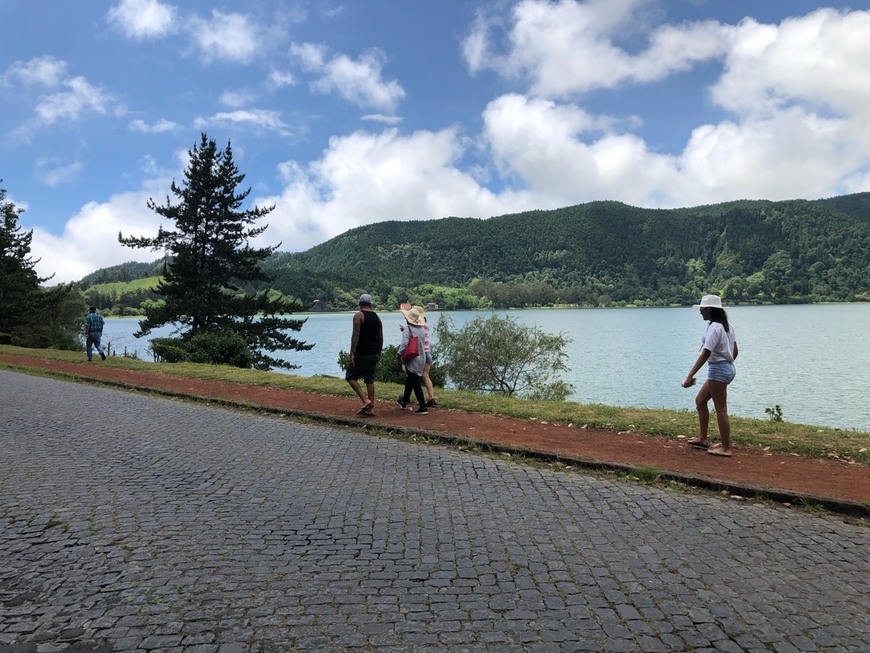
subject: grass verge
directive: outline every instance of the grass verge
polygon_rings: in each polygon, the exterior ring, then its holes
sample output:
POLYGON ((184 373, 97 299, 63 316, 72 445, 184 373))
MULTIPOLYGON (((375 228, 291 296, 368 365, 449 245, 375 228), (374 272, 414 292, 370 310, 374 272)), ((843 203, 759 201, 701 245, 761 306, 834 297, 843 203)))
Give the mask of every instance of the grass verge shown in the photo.
MULTIPOLYGON (((697 427, 695 411, 681 411, 628 408, 571 402, 531 401, 507 397, 438 389, 439 403, 445 407, 487 414, 494 414, 541 423, 570 425, 610 431, 643 433, 676 439, 694 435, 697 427)), ((870 433, 865 432, 731 416, 732 438, 737 445, 755 447, 818 459, 836 459, 870 464, 870 433)), ((155 363, 120 357, 111 357, 101 365, 152 373, 291 389, 340 396, 351 396, 352 392, 343 379, 324 376, 305 377, 281 373, 188 363, 155 363)), ((25 348, 0 345, 0 353, 50 360, 59 360, 79 363, 83 360, 81 352, 25 348)), ((378 394, 382 398, 400 394, 403 388, 395 384, 379 384, 378 394)), ((715 417, 711 421, 711 435, 715 437, 715 417)))

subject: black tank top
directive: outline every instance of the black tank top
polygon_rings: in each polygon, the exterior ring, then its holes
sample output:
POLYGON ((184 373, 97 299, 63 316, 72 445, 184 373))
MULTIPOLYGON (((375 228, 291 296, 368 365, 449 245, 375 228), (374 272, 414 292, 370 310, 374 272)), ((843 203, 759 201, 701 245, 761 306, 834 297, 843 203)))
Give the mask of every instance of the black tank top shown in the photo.
POLYGON ((382 348, 381 323, 379 316, 374 312, 369 310, 361 311, 364 317, 363 323, 360 329, 360 333, 357 345, 357 354, 379 354, 382 348))

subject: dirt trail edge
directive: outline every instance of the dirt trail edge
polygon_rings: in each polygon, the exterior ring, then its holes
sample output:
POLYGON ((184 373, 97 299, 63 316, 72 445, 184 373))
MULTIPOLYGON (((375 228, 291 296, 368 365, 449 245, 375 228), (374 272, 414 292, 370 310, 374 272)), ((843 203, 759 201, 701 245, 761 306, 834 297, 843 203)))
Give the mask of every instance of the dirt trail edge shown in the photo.
POLYGON ((0 354, 0 364, 19 371, 36 370, 92 381, 267 410, 354 425, 398 429, 457 442, 465 442, 498 450, 583 466, 619 470, 641 467, 655 467, 663 478, 678 480, 690 485, 725 491, 742 496, 763 496, 779 502, 809 501, 831 510, 870 518, 870 465, 808 459, 797 455, 767 452, 757 448, 735 447, 732 459, 713 457, 678 440, 631 432, 608 432, 436 407, 426 416, 416 416, 411 410, 401 411, 393 401, 377 400, 374 417, 357 417, 358 403, 355 397, 342 397, 230 382, 203 380, 156 372, 132 371, 95 363, 59 361, 0 354))

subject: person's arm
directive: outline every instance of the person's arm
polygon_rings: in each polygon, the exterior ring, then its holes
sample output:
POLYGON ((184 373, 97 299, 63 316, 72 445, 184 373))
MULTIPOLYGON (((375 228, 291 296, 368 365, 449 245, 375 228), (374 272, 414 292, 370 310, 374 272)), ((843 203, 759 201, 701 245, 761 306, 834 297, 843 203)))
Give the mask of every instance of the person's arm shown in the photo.
POLYGON ((690 387, 696 383, 695 376, 707 361, 711 355, 711 351, 707 349, 702 349, 695 363, 686 377, 681 384, 684 388, 690 387))
POLYGON ((735 361, 738 356, 739 352, 737 343, 735 340, 733 347, 733 358, 735 361))
POLYGON ((400 327, 402 334, 402 338, 397 352, 397 356, 401 358, 402 353, 403 353, 409 344, 411 336, 410 331, 410 326, 404 325, 400 327))
POLYGON ((364 317, 361 310, 354 315, 353 322, 353 328, 352 337, 349 355, 349 364, 353 366, 357 346, 364 317))

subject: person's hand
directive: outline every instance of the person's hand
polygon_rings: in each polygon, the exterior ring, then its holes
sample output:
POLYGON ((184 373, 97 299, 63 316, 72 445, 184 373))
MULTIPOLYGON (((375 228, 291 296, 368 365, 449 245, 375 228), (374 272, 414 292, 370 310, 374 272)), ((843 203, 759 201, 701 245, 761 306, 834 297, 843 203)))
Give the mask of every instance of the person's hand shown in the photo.
POLYGON ((691 377, 686 377, 682 382, 681 384, 683 388, 688 388, 694 385, 696 381, 695 377, 693 376, 689 376, 691 377))

